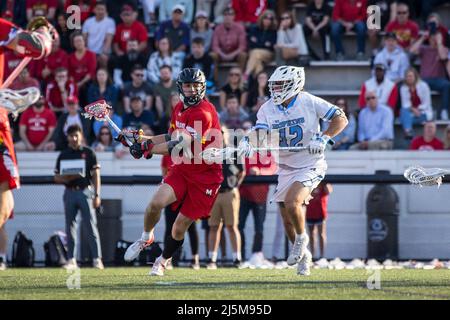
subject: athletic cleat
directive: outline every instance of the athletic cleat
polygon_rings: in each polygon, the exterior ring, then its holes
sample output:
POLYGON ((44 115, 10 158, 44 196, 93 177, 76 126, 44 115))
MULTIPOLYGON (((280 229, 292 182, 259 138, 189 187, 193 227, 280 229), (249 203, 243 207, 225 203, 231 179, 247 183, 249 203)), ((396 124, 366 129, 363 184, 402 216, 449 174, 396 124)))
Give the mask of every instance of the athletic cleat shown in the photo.
POLYGON ((216 262, 210 261, 209 261, 206 267, 207 270, 217 270, 217 266, 216 262))
POLYGON ((163 257, 161 256, 157 258, 154 263, 151 271, 149 275, 152 276, 164 276, 164 272, 168 263, 171 259, 169 259, 164 262, 162 261, 163 259, 163 257))
POLYGON ((93 267, 100 270, 105 270, 104 265, 101 258, 97 258, 93 260, 93 267))
POLYGON ((310 273, 310 269, 312 262, 312 256, 311 252, 307 249, 306 249, 304 254, 302 258, 298 263, 297 268, 297 274, 300 275, 304 276, 308 276, 312 273, 310 273))
POLYGON ((2 271, 6 270, 7 267, 6 262, 6 260, 5 262, 1 256, 0 259, 0 271, 2 271))
POLYGON ((71 258, 73 259, 69 259, 67 263, 63 266, 63 268, 70 271, 72 270, 76 270, 78 267, 77 263, 75 258, 71 258))
POLYGON ((132 261, 137 258, 142 250, 151 245, 154 241, 154 235, 152 234, 149 240, 145 241, 140 239, 136 241, 129 247, 128 248, 125 253, 124 258, 125 261, 132 261))
POLYGON ((289 256, 287 260, 288 265, 292 266, 299 262, 303 256, 309 242, 309 237, 306 233, 304 236, 299 236, 297 235, 293 245, 289 256))

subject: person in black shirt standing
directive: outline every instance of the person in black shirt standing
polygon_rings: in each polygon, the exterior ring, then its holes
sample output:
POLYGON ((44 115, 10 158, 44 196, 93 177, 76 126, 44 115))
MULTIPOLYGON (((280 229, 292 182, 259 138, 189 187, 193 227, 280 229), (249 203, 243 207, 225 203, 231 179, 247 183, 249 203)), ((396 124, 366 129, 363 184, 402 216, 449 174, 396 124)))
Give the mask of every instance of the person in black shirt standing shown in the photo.
POLYGON ((104 269, 102 261, 99 232, 97 228, 96 215, 95 209, 99 208, 101 203, 100 196, 100 167, 97 161, 96 155, 92 149, 82 146, 83 136, 81 127, 75 124, 70 126, 67 131, 67 135, 69 147, 61 152, 57 159, 54 179, 57 184, 64 184, 66 188, 64 194, 64 202, 66 226, 66 230, 68 241, 68 256, 69 260, 65 268, 68 269, 74 269, 78 268, 75 256, 76 252, 77 234, 76 217, 79 209, 81 211, 82 221, 87 226, 89 246, 93 260, 93 267, 100 269, 104 269))
MULTIPOLYGON (((221 231, 223 224, 226 226, 230 239, 231 244, 233 251, 233 260, 236 267, 241 266, 241 239, 238 227, 239 215, 240 197, 238 188, 245 176, 245 172, 242 159, 240 162, 236 154, 234 162, 225 161, 222 166, 224 179, 220 187, 218 196, 211 211, 211 215, 208 222, 210 228, 209 235, 209 251, 208 255, 209 261, 206 269, 217 269, 216 260, 217 262, 217 253, 220 241, 221 231)), ((228 138, 228 130, 224 127, 222 127, 225 147, 227 144, 228 138)))
POLYGON ((305 34, 308 38, 308 47, 314 59, 319 59, 318 55, 312 50, 311 45, 311 38, 317 38, 320 36, 322 42, 322 46, 325 60, 329 60, 330 56, 331 47, 330 46, 330 35, 329 37, 330 30, 329 25, 332 13, 332 10, 328 4, 323 0, 314 0, 308 5, 306 13, 306 18, 304 26, 304 30, 305 34))

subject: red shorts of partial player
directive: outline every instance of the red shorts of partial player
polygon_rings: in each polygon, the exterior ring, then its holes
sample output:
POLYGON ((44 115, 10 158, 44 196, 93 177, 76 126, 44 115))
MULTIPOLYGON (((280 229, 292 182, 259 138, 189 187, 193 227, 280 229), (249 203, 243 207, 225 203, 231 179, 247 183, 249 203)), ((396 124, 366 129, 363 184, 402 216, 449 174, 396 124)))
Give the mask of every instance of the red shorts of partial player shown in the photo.
POLYGON ((0 183, 8 182, 9 189, 19 188, 19 176, 17 164, 14 149, 13 141, 11 136, 9 122, 6 110, 2 108, 0 110, 0 183))
POLYGON ((209 217, 214 203, 216 199, 221 182, 207 183, 208 179, 202 179, 200 182, 199 179, 193 179, 192 176, 188 175, 176 166, 172 167, 167 176, 163 179, 163 183, 170 185, 174 191, 177 199, 171 206, 174 211, 178 209, 181 214, 193 220, 209 217))

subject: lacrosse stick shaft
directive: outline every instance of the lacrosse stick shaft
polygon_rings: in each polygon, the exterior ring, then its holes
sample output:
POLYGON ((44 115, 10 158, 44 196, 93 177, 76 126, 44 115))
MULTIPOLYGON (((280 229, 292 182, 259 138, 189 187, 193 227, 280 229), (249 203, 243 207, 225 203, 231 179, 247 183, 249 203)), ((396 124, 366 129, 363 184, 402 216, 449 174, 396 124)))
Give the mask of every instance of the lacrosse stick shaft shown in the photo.
MULTIPOLYGON (((106 115, 105 118, 114 130, 119 134, 123 134, 122 130, 120 130, 120 129, 108 115, 106 115)), ((125 135, 125 140, 126 140, 128 145, 131 146, 132 144, 132 143, 125 135)))
POLYGON ((3 89, 8 88, 21 72, 28 64, 32 59, 31 57, 25 57, 13 71, 8 77, 5 81, 1 86, 0 89, 3 89))

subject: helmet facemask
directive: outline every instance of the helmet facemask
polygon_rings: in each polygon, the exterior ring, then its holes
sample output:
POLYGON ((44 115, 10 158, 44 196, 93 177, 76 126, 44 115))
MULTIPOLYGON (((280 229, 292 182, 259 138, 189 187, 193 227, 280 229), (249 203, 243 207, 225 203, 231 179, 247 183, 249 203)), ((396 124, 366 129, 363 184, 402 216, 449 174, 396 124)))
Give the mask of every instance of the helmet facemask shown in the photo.
POLYGON ((192 106, 196 105, 204 98, 206 91, 206 85, 203 83, 197 82, 193 82, 195 83, 177 83, 180 95, 180 98, 183 103, 188 106, 192 106), (185 92, 185 88, 183 88, 183 85, 188 85, 192 86, 191 88, 193 89, 191 95, 187 96, 185 92))
POLYGON ((271 95, 272 100, 275 105, 280 105, 290 98, 300 93, 303 89, 304 84, 305 80, 305 75, 303 67, 285 66, 279 66, 274 72, 269 79, 268 84, 271 95))

